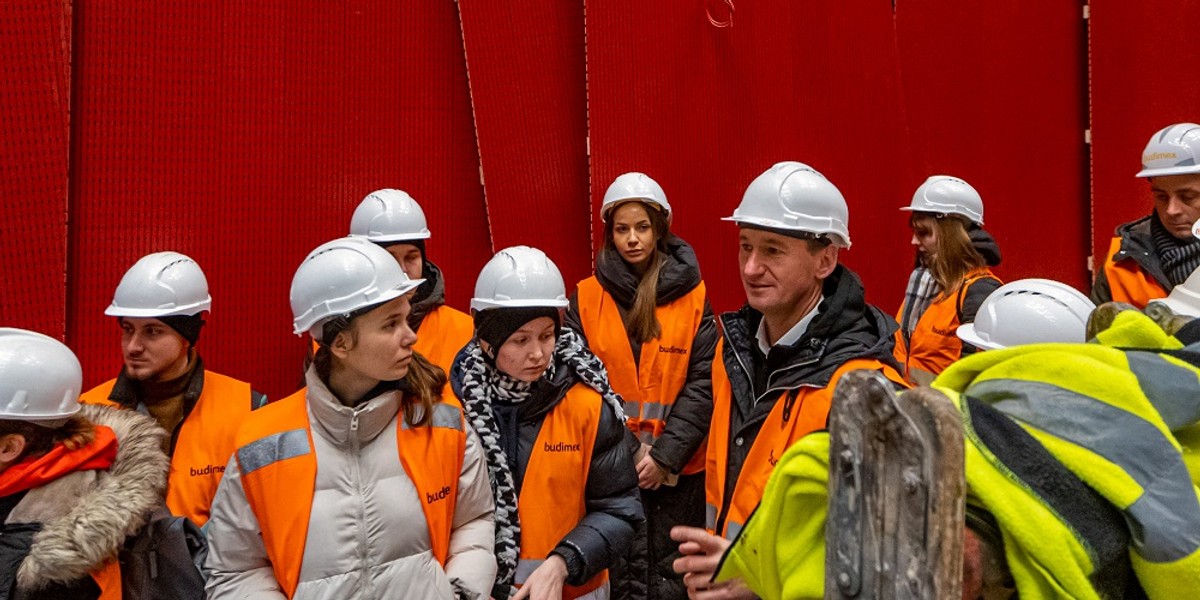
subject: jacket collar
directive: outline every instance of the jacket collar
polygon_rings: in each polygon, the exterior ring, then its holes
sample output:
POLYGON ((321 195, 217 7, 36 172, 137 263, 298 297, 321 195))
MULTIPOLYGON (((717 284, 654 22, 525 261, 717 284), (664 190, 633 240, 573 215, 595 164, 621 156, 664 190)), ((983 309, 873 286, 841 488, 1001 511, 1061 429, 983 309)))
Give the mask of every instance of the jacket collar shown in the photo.
POLYGON ((369 399, 352 408, 342 404, 316 373, 315 368, 310 367, 306 373, 307 398, 313 429, 335 446, 341 448, 349 447, 356 442, 360 445, 373 441, 397 416, 401 402, 402 392, 395 382, 385 382, 369 395, 369 399))
POLYGON ((106 471, 80 471, 63 477, 43 487, 30 490, 9 516, 9 522, 39 523, 43 525, 17 575, 18 586, 24 590, 50 583, 70 583, 86 576, 106 559, 115 555, 127 536, 136 533, 154 511, 162 508, 170 461, 164 451, 166 434, 153 420, 134 411, 84 404, 79 414, 96 424, 106 426, 113 430, 118 440, 118 450, 112 465, 106 471))
MULTIPOLYGON (((693 249, 686 242, 674 235, 669 235, 665 241, 666 250, 663 254, 664 263, 659 273, 656 304, 660 306, 668 304, 690 292, 701 282, 699 266, 693 249)), ((621 258, 619 253, 605 245, 598 254, 595 273, 598 280, 604 288, 625 309, 632 307, 641 277, 621 258)))
POLYGON ((775 345, 765 357, 755 352, 756 341, 755 334, 763 315, 747 305, 738 311, 722 315, 720 321, 726 342, 723 358, 732 378, 734 371, 741 371, 748 379, 761 361, 768 372, 766 393, 794 389, 804 386, 824 387, 838 368, 847 361, 856 358, 872 358, 898 368, 892 353, 894 345, 893 335, 898 327, 893 319, 875 307, 867 304, 860 279, 851 271, 840 264, 823 284, 824 299, 819 306, 819 312, 801 338, 791 345, 775 345))
POLYGON ((408 320, 410 326, 414 331, 418 330, 425 317, 432 311, 445 304, 445 291, 444 280, 440 268, 426 258, 423 263, 422 277, 426 280, 418 288, 411 301, 411 310, 408 320))
MULTIPOLYGON (((144 399, 141 384, 127 376, 123 366, 109 395, 109 399, 128 409, 137 409, 144 399)), ((203 392, 205 370, 202 359, 198 354, 194 354, 194 364, 190 370, 190 379, 184 388, 183 399, 183 414, 184 420, 189 415, 203 392)))
POLYGON ((1151 229, 1151 221, 1154 217, 1153 213, 1134 221, 1120 225, 1116 230, 1116 235, 1121 239, 1120 248, 1113 258, 1114 263, 1127 259, 1132 261, 1159 283, 1168 289, 1172 287, 1162 266, 1162 262, 1154 247, 1151 229))

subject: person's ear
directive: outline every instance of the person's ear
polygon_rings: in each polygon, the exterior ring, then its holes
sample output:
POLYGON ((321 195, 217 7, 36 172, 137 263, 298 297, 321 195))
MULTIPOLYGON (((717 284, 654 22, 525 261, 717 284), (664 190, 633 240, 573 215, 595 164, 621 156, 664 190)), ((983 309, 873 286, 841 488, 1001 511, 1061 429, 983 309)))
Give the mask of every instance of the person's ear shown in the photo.
POLYGON ((349 352, 353 347, 353 343, 347 329, 338 332, 329 346, 331 354, 336 357, 343 360, 347 357, 349 352))
POLYGON ((13 433, 0 436, 0 464, 6 465, 14 462, 24 453, 27 443, 25 437, 20 434, 13 433))
POLYGON ((839 249, 836 245, 830 244, 820 250, 818 254, 819 263, 818 268, 816 273, 818 278, 823 280, 831 275, 838 265, 838 255, 839 249))

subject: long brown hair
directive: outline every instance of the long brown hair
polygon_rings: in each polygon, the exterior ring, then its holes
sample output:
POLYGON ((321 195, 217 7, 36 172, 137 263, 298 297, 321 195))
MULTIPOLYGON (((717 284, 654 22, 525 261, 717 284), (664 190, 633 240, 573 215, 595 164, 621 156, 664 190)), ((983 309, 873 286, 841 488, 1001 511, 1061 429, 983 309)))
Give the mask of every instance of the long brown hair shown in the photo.
MULTIPOLYGON (((632 307, 627 316, 626 326, 633 339, 640 344, 659 337, 661 333, 661 325, 656 316, 658 279, 666 257, 668 239, 671 234, 666 216, 662 211, 643 202, 635 201, 643 205, 649 218, 656 240, 653 254, 647 259, 652 262, 642 275, 636 291, 632 307)), ((615 208, 605 223, 605 248, 619 254, 613 241, 614 218, 615 208)))
POLYGON ((88 445, 95 439, 95 426, 83 416, 72 416, 64 425, 52 428, 25 421, 15 420, 0 420, 0 436, 12 434, 21 435, 25 440, 25 447, 17 461, 46 454, 61 442, 67 450, 75 450, 88 445))
MULTIPOLYGON (((448 380, 445 371, 440 367, 432 363, 422 355, 414 351, 407 373, 404 379, 405 385, 401 400, 401 407, 405 422, 411 427, 427 426, 432 420, 434 405, 441 401, 444 388, 448 380)), ((333 356, 328 346, 321 344, 313 358, 313 366, 318 376, 328 385, 332 364, 333 356)), ((357 331, 352 322, 350 327, 341 332, 348 336, 351 346, 357 343, 357 331)))
POLYGON ((969 273, 986 266, 986 261, 973 245, 968 234, 969 222, 964 218, 954 215, 936 216, 931 213, 915 212, 910 221, 915 230, 919 221, 930 220, 936 236, 936 256, 926 264, 938 285, 941 292, 940 297, 944 298, 956 293, 969 273))

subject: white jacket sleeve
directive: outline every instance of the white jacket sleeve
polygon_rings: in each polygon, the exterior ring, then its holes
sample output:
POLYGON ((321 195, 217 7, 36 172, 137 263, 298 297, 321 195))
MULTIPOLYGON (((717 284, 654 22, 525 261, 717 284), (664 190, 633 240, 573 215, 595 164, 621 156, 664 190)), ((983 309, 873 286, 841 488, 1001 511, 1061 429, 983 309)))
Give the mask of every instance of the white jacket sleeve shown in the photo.
POLYGON ((240 599, 263 600, 287 600, 276 579, 262 539, 258 522, 246 499, 235 455, 230 459, 212 504, 210 518, 204 528, 210 548, 204 568, 207 578, 206 591, 208 600, 240 599))
POLYGON ((463 465, 458 485, 458 492, 446 568, 447 577, 460 588, 466 590, 472 598, 487 599, 490 595, 497 571, 497 565, 494 554, 494 503, 484 454, 475 433, 469 427, 463 465))

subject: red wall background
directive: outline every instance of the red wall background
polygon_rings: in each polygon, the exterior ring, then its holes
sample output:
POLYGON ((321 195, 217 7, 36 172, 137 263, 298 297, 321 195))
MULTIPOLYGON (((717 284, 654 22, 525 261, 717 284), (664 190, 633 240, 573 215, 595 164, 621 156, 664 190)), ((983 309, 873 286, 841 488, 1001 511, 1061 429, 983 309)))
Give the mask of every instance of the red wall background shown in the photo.
POLYGON ((675 230, 696 247, 717 309, 732 309, 741 302, 732 226, 718 220, 732 212, 750 179, 781 159, 808 162, 840 187, 850 203, 853 246, 842 259, 863 277, 871 301, 895 311, 912 258, 903 206, 922 179, 937 172, 962 176, 982 191, 987 207, 986 223, 1005 251, 1004 278, 1044 276, 1086 287, 1086 257, 1118 223, 1148 210, 1133 174, 1143 141, 1164 123, 1195 119, 1197 85, 1157 80, 1154 22, 1196 22, 1200 1, 1114 1, 1093 12, 1090 35, 1078 4, 1030 0, 979 4, 947 0, 679 1, 665 4, 614 0, 561 3, 306 1, 182 5, 22 0, 1 4, 0 152, 3 199, 0 322, 64 337, 83 360, 87 386, 114 376, 120 364, 117 329, 102 313, 123 271, 145 253, 171 248, 194 256, 207 273, 215 304, 199 348, 211 368, 247 380, 277 399, 298 386, 304 342, 291 334, 287 292, 293 271, 308 250, 345 232, 352 209, 367 192, 384 186, 405 189, 423 204, 433 232, 428 254, 447 272, 450 304, 465 309, 478 268, 500 247, 523 242, 547 249, 571 283, 587 275, 601 229, 594 210, 612 178, 627 170, 644 170, 662 183, 676 211, 675 230), (1089 100, 1093 145, 1085 146, 1089 100))

